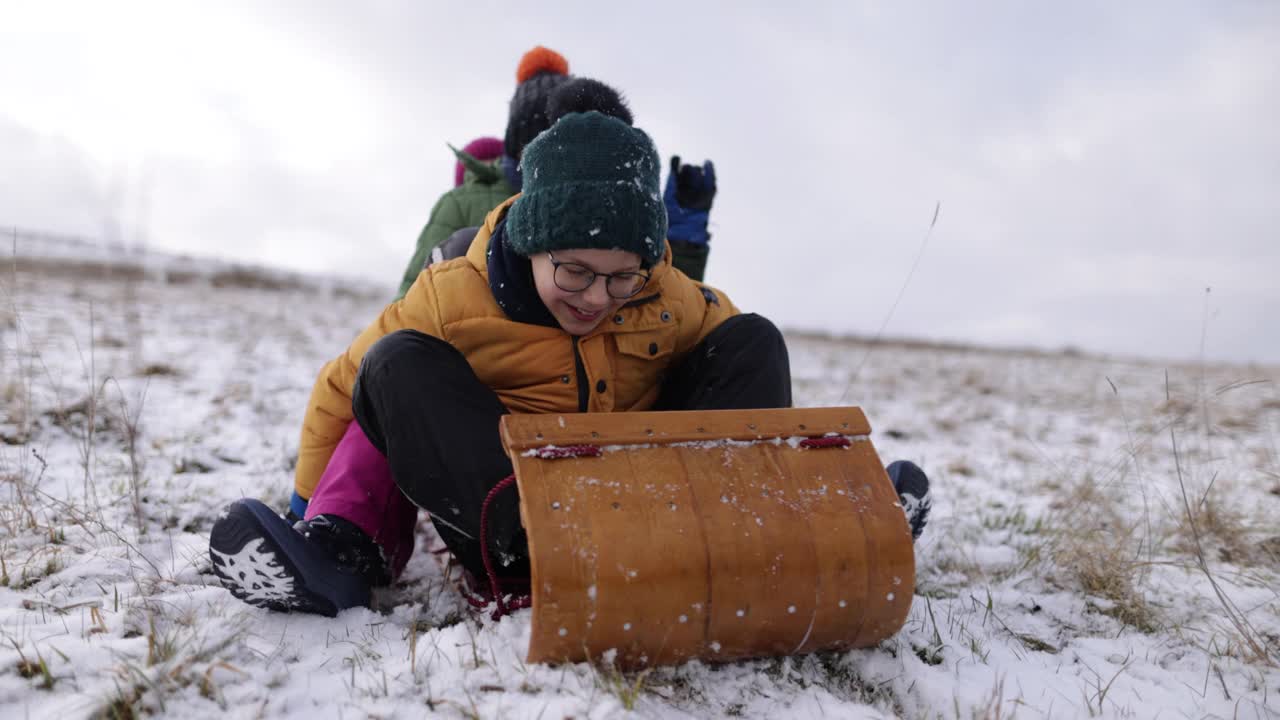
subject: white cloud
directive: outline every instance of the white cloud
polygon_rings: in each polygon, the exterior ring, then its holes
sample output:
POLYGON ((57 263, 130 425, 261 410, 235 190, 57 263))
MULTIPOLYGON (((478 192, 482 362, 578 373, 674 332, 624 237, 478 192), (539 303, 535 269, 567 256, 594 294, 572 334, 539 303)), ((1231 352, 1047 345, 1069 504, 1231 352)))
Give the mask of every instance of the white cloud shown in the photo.
POLYGON ((913 260, 936 201, 944 205, 933 240, 887 332, 991 342, 1182 356, 1198 353, 1203 287, 1215 287, 1211 356, 1280 361, 1280 334, 1259 332, 1280 296, 1267 274, 1280 265, 1280 243, 1274 242, 1280 177, 1280 93, 1273 77, 1280 60, 1280 12, 1274 4, 1157 3, 909 7, 842 3, 722 10, 685 2, 610 9, 464 5, 310 3, 303 6, 124 2, 109 5, 20 4, 0 21, 0 85, 10 128, 0 134, 0 157, 23 157, 25 182, 6 182, 0 221, 82 232, 114 212, 169 247, 374 275, 394 285, 433 200, 450 185, 452 161, 444 144, 501 132, 520 52, 539 42, 565 51, 575 72, 602 78, 622 89, 663 153, 716 160, 720 173, 709 278, 741 304, 788 325, 870 333, 880 326, 913 260))

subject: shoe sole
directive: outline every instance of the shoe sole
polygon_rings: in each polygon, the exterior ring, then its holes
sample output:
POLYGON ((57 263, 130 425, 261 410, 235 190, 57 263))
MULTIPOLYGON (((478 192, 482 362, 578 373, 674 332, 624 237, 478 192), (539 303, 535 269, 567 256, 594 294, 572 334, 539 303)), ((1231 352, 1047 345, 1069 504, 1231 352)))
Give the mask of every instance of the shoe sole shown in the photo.
POLYGON ((912 535, 913 541, 921 536, 928 520, 931 508, 931 498, 927 491, 924 497, 920 498, 908 493, 899 496, 900 503, 906 516, 908 525, 912 535))
POLYGON ((254 606, 282 612, 300 611, 334 617, 339 609, 332 601, 310 589, 316 586, 317 579, 308 577, 290 558, 292 553, 308 553, 305 539, 271 510, 257 501, 241 500, 228 507, 226 514, 215 523, 210 536, 210 555, 215 573, 234 597, 254 606))
POLYGON ((927 523, 931 507, 930 483, 926 474, 914 463, 899 461, 889 466, 898 472, 891 473, 891 477, 912 534, 913 541, 920 537, 927 523))

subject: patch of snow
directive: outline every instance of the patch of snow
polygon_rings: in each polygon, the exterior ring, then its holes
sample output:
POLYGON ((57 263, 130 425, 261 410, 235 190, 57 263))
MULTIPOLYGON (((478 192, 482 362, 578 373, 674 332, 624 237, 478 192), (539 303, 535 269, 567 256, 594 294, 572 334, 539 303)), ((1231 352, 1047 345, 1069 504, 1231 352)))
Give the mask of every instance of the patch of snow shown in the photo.
MULTIPOLYGON (((319 366, 333 359, 390 300, 307 281, 274 290, 178 282, 165 260, 128 288, 120 274, 65 277, 20 271, 6 279, 3 312, 18 322, 0 333, 0 377, 21 383, 20 406, 0 405, 7 434, 26 423, 29 441, 0 445, 0 475, 20 478, 0 485, 7 508, 30 504, 37 524, 11 522, 0 548, 11 583, 0 589, 0 714, 6 717, 80 717, 105 713, 109 701, 137 683, 135 713, 168 717, 417 717, 430 710, 493 717, 612 717, 626 714, 620 699, 600 689, 598 664, 537 665, 524 662, 532 630, 530 609, 495 620, 473 612, 430 550, 442 545, 427 521, 416 532, 417 550, 397 583, 375 591, 373 609, 353 608, 331 618, 263 611, 233 598, 211 571, 214 561, 273 572, 259 546, 211 559, 208 530, 230 500, 253 495, 282 510, 289 496, 301 420, 319 366), (82 461, 83 425, 62 426, 55 415, 107 379, 104 408, 132 407, 141 417, 142 530, 133 512, 125 437, 104 415, 94 434, 88 485, 82 461), (54 687, 17 672, 21 657, 46 661, 54 687), (140 363, 174 370, 144 376, 140 363)), ((1148 518, 1155 532, 1169 532, 1181 494, 1168 431, 1176 432, 1187 489, 1246 517, 1246 548, 1275 538, 1274 442, 1280 423, 1277 367, 1183 366, 1137 360, 886 343, 868 356, 865 342, 790 334, 788 339, 797 407, 837 406, 861 357, 855 397, 875 428, 875 450, 882 459, 914 458, 934 479, 931 520, 915 549, 916 578, 894 577, 889 595, 911 601, 905 627, 876 647, 811 656, 716 663, 695 661, 654 670, 633 711, 642 717, 926 717, 942 708, 961 716, 1046 712, 1063 717, 1269 717, 1280 682, 1280 670, 1207 641, 1229 634, 1214 587, 1173 542, 1142 543, 1148 518), (1105 513, 1139 533, 1142 571, 1129 576, 1160 620, 1144 631, 1118 619, 1120 603, 1086 593, 1046 548, 1063 507, 1077 526, 1105 513), (1102 509, 1057 504, 1088 477, 1106 489, 1102 509)), ((1217 584, 1263 638, 1280 636, 1277 570, 1214 547, 1210 559, 1217 584)), ((695 623, 708 617, 704 603, 688 604, 695 623)), ((270 581, 253 592, 283 594, 270 581)), ((665 478, 644 477, 663 491, 665 478)))

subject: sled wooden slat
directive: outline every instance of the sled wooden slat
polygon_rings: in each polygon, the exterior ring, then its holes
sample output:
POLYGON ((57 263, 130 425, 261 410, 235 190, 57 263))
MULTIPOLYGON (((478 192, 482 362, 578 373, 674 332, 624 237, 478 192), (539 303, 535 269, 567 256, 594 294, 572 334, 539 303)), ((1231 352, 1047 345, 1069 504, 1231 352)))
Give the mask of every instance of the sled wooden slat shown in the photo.
POLYGON ((715 440, 747 441, 797 437, 813 437, 828 433, 856 436, 869 436, 870 427, 861 409, 856 407, 753 410, 512 415, 503 419, 503 440, 509 452, 555 445, 595 444, 600 445, 693 442, 715 440))
MULTIPOLYGON (((859 540, 865 537, 862 520, 867 508, 851 490, 856 473, 841 467, 832 469, 826 452, 788 453, 784 459, 791 476, 812 478, 818 487, 804 498, 813 527, 826 527, 827 531, 814 536, 817 567, 813 592, 815 597, 813 630, 797 652, 808 652, 847 645, 852 631, 862 626, 867 610, 866 603, 850 600, 865 597, 869 585, 868 574, 875 566, 873 558, 867 556, 859 540)), ((870 443, 857 443, 845 452, 855 453, 870 447, 870 443)), ((866 461, 856 464, 865 468, 866 461)))
POLYGON ((914 557, 909 530, 885 471, 868 437, 870 428, 858 407, 774 410, 503 416, 501 432, 516 472, 531 558, 533 602, 529 662, 593 660, 614 649, 620 667, 640 667, 697 658, 721 660, 873 645, 902 627, 914 589, 914 557), (540 458, 538 449, 586 445, 604 449, 598 457, 540 458), (849 439, 847 447, 803 447, 797 439, 834 434, 849 439))

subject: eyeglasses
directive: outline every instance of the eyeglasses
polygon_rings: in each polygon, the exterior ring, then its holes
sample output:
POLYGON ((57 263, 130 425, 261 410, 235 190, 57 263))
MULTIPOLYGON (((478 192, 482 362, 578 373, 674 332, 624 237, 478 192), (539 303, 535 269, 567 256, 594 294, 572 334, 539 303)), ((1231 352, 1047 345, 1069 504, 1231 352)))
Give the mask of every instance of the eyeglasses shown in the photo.
POLYGON ((557 261, 551 253, 546 252, 554 268, 553 280, 557 287, 567 292, 581 292, 590 288, 598 277, 606 278, 606 291, 609 296, 618 299, 625 299, 635 296, 644 288, 649 279, 649 274, 638 272, 601 273, 577 263, 557 261))

